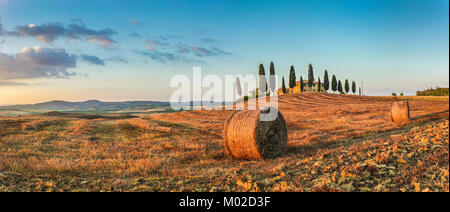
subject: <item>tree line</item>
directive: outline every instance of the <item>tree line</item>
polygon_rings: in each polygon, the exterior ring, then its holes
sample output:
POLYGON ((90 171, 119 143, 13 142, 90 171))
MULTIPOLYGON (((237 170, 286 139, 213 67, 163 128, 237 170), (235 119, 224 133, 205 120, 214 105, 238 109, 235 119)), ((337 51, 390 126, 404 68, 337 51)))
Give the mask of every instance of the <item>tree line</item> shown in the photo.
POLYGON ((437 88, 432 88, 421 91, 416 91, 416 95, 419 96, 449 96, 449 88, 445 88, 435 87, 437 88))

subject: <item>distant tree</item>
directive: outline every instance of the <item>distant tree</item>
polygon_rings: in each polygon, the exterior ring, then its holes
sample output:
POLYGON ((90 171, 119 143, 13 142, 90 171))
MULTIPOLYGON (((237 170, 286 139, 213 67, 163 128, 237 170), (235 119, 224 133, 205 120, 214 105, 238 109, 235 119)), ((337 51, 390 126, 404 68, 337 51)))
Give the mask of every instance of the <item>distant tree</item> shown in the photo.
POLYGON ((275 91, 275 71, 273 62, 271 62, 270 65, 270 74, 269 78, 270 84, 270 89, 273 94, 275 91))
POLYGON ((393 91, 392 96, 396 96, 398 95, 394 92, 393 91))
POLYGON ((347 78, 345 81, 344 89, 345 87, 345 93, 348 93, 350 90, 349 82, 347 78))
POLYGON ((341 93, 343 93, 343 89, 341 81, 339 79, 338 84, 338 89, 339 93, 343 94, 341 93))
POLYGON ((321 90, 322 85, 321 87, 321 81, 319 76, 318 81, 318 92, 322 91, 321 90))
POLYGON ((236 79, 236 89, 239 96, 239 99, 242 95, 242 89, 240 79, 238 76, 236 79))
POLYGON ((282 79, 282 92, 285 93, 287 92, 285 84, 285 80, 283 76, 282 79))
POLYGON ((333 92, 335 92, 339 89, 338 88, 337 80, 334 74, 332 77, 332 81, 331 85, 332 83, 332 88, 333 92))
POLYGON ((404 93, 402 92, 401 91, 400 96, 404 96, 404 93))
POLYGON ((260 64, 259 67, 259 88, 258 92, 262 94, 266 92, 267 90, 267 80, 265 76, 265 70, 263 64, 260 64))
POLYGON ((359 96, 361 96, 362 95, 361 88, 359 88, 359 96))
POLYGON ((294 66, 291 66, 290 69, 289 82, 289 86, 290 88, 294 88, 296 84, 296 78, 294 66))
POLYGON ((356 92, 356 84, 353 80, 352 82, 352 93, 355 94, 356 92))
POLYGON ((416 94, 418 96, 449 96, 449 88, 445 88, 435 87, 436 88, 431 88, 421 91, 417 91, 416 94))
POLYGON ((304 85, 305 87, 302 76, 300 76, 300 86, 301 92, 304 92, 304 85))
POLYGON ((314 77, 313 68, 311 64, 309 64, 308 71, 308 87, 312 88, 311 87, 313 86, 314 82, 314 77))
POLYGON ((329 90, 329 86, 330 86, 328 74, 327 70, 325 70, 324 79, 324 90, 327 91, 329 90))

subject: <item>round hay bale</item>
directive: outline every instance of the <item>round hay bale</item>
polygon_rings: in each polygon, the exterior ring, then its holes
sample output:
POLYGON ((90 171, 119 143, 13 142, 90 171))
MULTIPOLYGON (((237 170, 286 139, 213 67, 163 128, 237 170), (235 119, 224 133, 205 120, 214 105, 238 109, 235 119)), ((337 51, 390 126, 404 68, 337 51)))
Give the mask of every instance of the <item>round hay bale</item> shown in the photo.
POLYGON ((274 158, 283 154, 287 149, 287 145, 288 135, 285 121, 281 113, 277 109, 270 107, 263 110, 250 111, 246 110, 242 111, 234 111, 227 120, 223 132, 224 144, 227 154, 236 159, 258 159, 256 160, 274 158), (269 112, 274 109, 278 115, 276 119, 272 121, 260 121, 260 114, 269 112))
POLYGON ((408 122, 410 119, 410 112, 409 105, 408 101, 394 101, 393 103, 392 101, 391 112, 391 121, 394 122, 408 122))

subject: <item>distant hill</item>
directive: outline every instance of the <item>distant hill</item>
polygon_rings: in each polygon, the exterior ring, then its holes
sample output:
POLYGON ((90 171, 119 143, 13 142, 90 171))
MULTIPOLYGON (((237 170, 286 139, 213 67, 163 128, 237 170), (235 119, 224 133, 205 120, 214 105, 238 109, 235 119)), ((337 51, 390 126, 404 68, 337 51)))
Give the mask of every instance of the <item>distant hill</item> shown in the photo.
POLYGON ((7 110, 35 110, 42 109, 55 111, 62 110, 116 110, 138 108, 143 107, 147 108, 148 107, 163 107, 170 106, 170 102, 148 101, 136 101, 114 102, 104 102, 96 100, 91 100, 80 102, 71 102, 65 101, 55 100, 52 101, 34 104, 18 105, 0 106, 0 109, 7 110))
MULTIPOLYGON (((18 105, 12 105, 0 106, 0 116, 34 115, 42 114, 49 115, 45 113, 51 112, 50 115, 54 115, 53 112, 72 113, 71 116, 79 114, 97 115, 102 115, 123 114, 121 115, 131 114, 167 113, 177 112, 170 107, 170 102, 152 101, 135 101, 113 102, 104 102, 97 100, 91 100, 80 102, 72 102, 66 101, 54 100, 46 102, 34 104, 18 105)), ((211 106, 218 106, 224 104, 233 104, 230 102, 214 102, 211 106)), ((197 101, 192 101, 187 103, 194 107, 202 102, 197 101)))
POLYGON ((70 118, 89 119, 108 119, 112 120, 123 119, 136 118, 139 116, 125 115, 120 115, 108 116, 98 115, 94 115, 79 113, 67 113, 55 111, 51 111, 53 112, 47 112, 42 114, 40 114, 45 116, 60 117, 70 118))

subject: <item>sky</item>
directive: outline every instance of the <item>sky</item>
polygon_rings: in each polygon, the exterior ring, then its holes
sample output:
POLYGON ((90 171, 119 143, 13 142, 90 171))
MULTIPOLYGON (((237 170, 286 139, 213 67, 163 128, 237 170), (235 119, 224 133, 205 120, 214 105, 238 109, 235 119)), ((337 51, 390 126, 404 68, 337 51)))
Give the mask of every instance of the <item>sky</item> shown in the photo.
POLYGON ((291 64, 295 67, 297 77, 307 78, 308 63, 313 65, 316 78, 322 78, 325 69, 342 81, 346 79, 362 84, 366 95, 389 95, 393 92, 415 95, 415 91, 435 86, 449 87, 449 0, 317 0, 313 1, 291 0, 193 0, 189 1, 173 0, 0 0, 0 105, 34 103, 54 100, 81 101, 95 99, 104 101, 153 100, 168 101, 175 88, 169 86, 172 77, 178 74, 192 76, 193 66, 201 66, 203 75, 256 74, 261 62, 268 72, 270 61, 274 62, 277 75, 288 78, 291 64))

